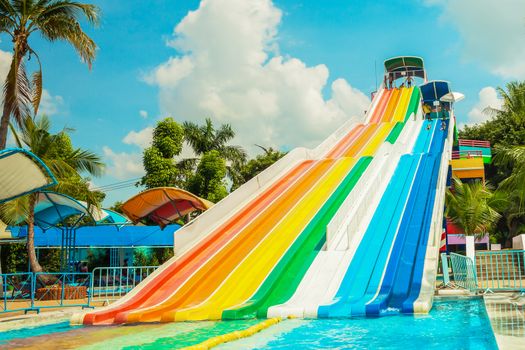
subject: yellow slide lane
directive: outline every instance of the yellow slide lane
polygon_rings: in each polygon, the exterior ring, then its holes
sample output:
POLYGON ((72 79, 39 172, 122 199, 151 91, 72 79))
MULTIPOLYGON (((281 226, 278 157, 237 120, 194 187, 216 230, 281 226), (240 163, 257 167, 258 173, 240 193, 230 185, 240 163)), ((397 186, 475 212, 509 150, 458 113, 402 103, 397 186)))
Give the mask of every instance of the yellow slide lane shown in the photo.
POLYGON ((405 117, 407 108, 410 101, 413 89, 412 87, 410 88, 403 88, 402 91, 401 96, 393 117, 393 121, 396 122, 403 122, 405 117))
POLYGON ((273 229, 267 236, 232 272, 222 284, 208 299, 197 305, 163 314, 162 321, 174 321, 220 319, 224 309, 230 308, 242 303, 250 297, 264 281, 286 251, 333 192, 352 168, 357 161, 353 158, 341 158, 327 173, 296 206, 273 229))
POLYGON ((365 147, 360 154, 360 156, 373 156, 376 152, 379 147, 383 144, 385 140, 391 131, 395 124, 395 123, 391 122, 386 123, 381 123, 378 130, 371 141, 365 147))

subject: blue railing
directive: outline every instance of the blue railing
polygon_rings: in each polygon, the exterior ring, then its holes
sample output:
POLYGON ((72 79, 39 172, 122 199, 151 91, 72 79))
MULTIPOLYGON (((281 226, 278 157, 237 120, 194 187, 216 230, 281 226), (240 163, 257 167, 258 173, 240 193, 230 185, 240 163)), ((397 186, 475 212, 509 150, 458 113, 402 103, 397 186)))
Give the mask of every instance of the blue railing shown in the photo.
POLYGON ((500 251, 486 251, 476 252, 476 264, 478 281, 480 289, 486 292, 497 291, 525 291, 525 250, 504 250, 500 251))
POLYGON ((98 267, 93 270, 92 275, 91 293, 93 298, 100 298, 105 301, 114 300, 118 299, 130 291, 158 268, 158 266, 141 266, 139 267, 98 267))
POLYGON ((90 307, 91 298, 89 288, 91 285, 92 273, 55 273, 41 272, 39 273, 8 273, 0 274, 2 286, 0 313, 18 311, 33 311, 38 312, 43 308, 70 307, 74 306, 81 307, 90 307))
POLYGON ((504 250, 500 251, 477 251, 475 261, 463 255, 452 253, 450 255, 442 254, 441 259, 443 274, 444 286, 457 287, 467 289, 471 291, 491 292, 504 291, 514 291, 525 293, 525 250, 504 250))

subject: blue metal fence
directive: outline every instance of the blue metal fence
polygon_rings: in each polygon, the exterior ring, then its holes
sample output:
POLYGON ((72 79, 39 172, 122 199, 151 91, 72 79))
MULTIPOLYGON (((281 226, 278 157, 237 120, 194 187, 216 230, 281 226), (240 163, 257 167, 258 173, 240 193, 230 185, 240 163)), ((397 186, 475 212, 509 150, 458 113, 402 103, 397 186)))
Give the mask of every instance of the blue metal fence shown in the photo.
POLYGON ((476 252, 475 262, 470 258, 460 254, 450 253, 450 255, 442 254, 441 259, 444 283, 447 286, 463 288, 475 292, 515 291, 525 293, 525 250, 503 250, 501 251, 480 251, 476 252))
POLYGON ((39 312, 41 308, 51 308, 76 306, 85 308, 90 306, 91 299, 90 290, 92 275, 91 273, 55 273, 41 272, 39 273, 8 273, 0 274, 1 282, 1 299, 0 313, 18 311, 22 311, 26 312, 31 311, 39 312))
POLYGON ((98 267, 93 270, 92 282, 91 289, 93 298, 101 298, 106 301, 118 299, 130 291, 158 268, 158 266, 142 266, 138 267, 98 267))

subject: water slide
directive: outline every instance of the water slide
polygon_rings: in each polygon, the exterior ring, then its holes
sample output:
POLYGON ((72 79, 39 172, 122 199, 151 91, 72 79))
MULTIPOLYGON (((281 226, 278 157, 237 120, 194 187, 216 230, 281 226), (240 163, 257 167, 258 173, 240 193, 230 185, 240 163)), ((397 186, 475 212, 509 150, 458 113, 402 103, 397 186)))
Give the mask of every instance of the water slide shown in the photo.
MULTIPOLYGON (((419 88, 403 88, 390 90, 381 89, 375 97, 363 123, 348 122, 313 150, 297 148, 175 234, 176 255, 122 299, 107 307, 76 315, 71 322, 91 325, 121 323, 246 318, 256 316, 344 316, 367 312, 364 299, 386 294, 378 292, 388 263, 391 271, 400 271, 402 263, 395 265, 389 257, 397 237, 409 237, 398 232, 407 204, 415 186, 422 163, 429 164, 426 174, 434 174, 439 153, 431 157, 427 154, 433 145, 438 150, 436 122, 429 131, 422 124, 419 88), (379 220, 380 215, 386 215, 390 220, 379 220), (413 150, 413 154, 401 156, 413 150)), ((432 230, 422 231, 424 237, 418 237, 421 247, 415 251, 405 248, 394 251, 413 256, 417 264, 403 300, 405 309, 423 310, 429 306, 429 294, 435 258, 428 244, 434 235, 432 230)), ((425 223, 440 215, 435 206, 442 201, 440 196, 437 200, 429 200, 425 223)), ((441 183, 431 180, 430 186, 441 183)))
MULTIPOLYGON (((340 163, 336 168, 347 166, 353 162, 336 160, 340 158, 365 155, 375 150, 387 135, 392 123, 364 124, 348 122, 314 150, 296 149, 264 172, 244 185, 220 203, 178 232, 175 237, 177 257, 170 260, 124 298, 109 307, 76 316, 71 322, 90 324, 106 324, 116 322, 128 322, 127 316, 136 317, 138 310, 158 307, 162 302, 187 289, 198 279, 195 275, 199 272, 206 271, 206 265, 214 256, 219 261, 218 253, 225 248, 231 253, 240 244, 249 251, 255 247, 270 229, 278 223, 283 215, 287 213, 329 169, 340 163)), ((382 90, 375 98, 368 116, 374 119, 376 114, 384 116, 384 110, 390 103, 390 95, 382 90)), ((243 257, 242 253, 235 253, 235 257, 243 257)), ((219 284, 222 276, 216 276, 219 284)))
POLYGON ((415 218, 425 217, 426 202, 431 213, 434 208, 434 203, 428 199, 435 191, 439 166, 436 160, 441 161, 440 154, 448 133, 440 127, 439 122, 434 120, 428 129, 427 121, 422 127, 412 153, 402 156, 396 170, 362 239, 332 303, 321 306, 318 310, 318 317, 337 317, 360 316, 372 314, 374 309, 386 312, 390 307, 398 310, 400 290, 404 289, 405 297, 400 299, 409 307, 409 295, 419 295, 418 281, 421 281, 420 267, 425 259, 427 238, 429 230, 428 226, 421 222, 417 222, 415 218), (404 247, 404 268, 410 270, 401 272, 397 276, 392 273, 393 265, 399 266, 401 259, 400 247, 404 247), (423 248, 418 258, 408 259, 411 252, 410 247, 419 245, 423 248), (374 307, 374 301, 378 299, 378 291, 381 299, 388 299, 392 304, 378 302, 379 307, 374 307), (393 298, 384 298, 387 289, 392 290, 393 298), (406 233, 411 230, 415 231, 408 238, 406 233), (413 226, 406 224, 414 217, 413 226), (406 286, 406 280, 411 280, 410 286, 406 286), (395 284, 395 288, 388 288, 389 284, 395 284))

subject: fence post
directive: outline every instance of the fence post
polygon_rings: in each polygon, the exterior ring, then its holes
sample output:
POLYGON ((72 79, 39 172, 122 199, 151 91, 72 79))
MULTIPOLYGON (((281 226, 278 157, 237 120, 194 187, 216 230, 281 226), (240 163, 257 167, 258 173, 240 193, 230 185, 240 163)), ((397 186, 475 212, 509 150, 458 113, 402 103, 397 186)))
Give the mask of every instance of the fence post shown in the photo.
POLYGON ((446 253, 442 253, 441 255, 441 259, 443 276, 443 280, 444 286, 448 286, 450 283, 449 273, 448 268, 448 257, 446 253))

